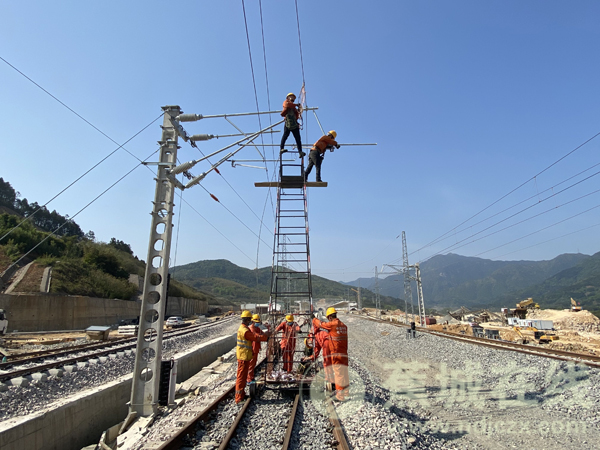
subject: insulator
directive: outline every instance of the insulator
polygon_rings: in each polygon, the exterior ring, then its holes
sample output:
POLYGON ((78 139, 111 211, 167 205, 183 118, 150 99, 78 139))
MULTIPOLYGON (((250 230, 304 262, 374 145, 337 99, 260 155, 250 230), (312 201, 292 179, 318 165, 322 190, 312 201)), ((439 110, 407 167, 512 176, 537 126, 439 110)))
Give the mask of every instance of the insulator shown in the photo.
POLYGON ((185 187, 186 189, 191 187, 197 184, 205 178, 207 174, 205 173, 202 174, 196 177, 185 185, 185 187))
POLYGON ((219 200, 215 195, 211 194, 210 195, 215 201, 219 202, 219 200))
POLYGON ((212 139, 216 136, 208 134, 195 134, 197 135, 192 135, 189 139, 193 141, 204 141, 212 139))
POLYGON ((214 169, 216 173, 219 173, 217 174, 221 175, 218 169, 215 167, 214 169))
POLYGON ((204 117, 200 114, 182 114, 178 116, 175 119, 181 122, 189 122, 201 120, 204 117))
POLYGON ((176 175, 185 171, 193 167, 196 163, 196 161, 188 161, 190 162, 185 162, 171 170, 170 174, 176 175))

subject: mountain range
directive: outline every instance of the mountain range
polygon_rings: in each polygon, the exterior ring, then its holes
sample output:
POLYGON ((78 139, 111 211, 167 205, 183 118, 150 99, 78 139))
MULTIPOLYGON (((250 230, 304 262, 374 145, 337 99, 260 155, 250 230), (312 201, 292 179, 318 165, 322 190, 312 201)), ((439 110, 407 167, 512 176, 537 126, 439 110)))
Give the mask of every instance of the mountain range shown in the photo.
MULTIPOLYGON (((473 308, 485 307, 496 309, 503 307, 513 307, 516 302, 532 296, 544 308, 566 309, 570 307, 570 297, 580 301, 585 309, 600 311, 600 252, 592 256, 581 254, 562 254, 551 260, 545 261, 495 261, 452 254, 436 256, 420 264, 423 292, 426 306, 433 308, 456 308, 462 306, 473 308)), ((380 293, 396 297, 403 297, 403 275, 392 275, 379 280, 380 293)), ((372 289, 375 283, 375 278, 360 278, 346 284, 355 286, 359 285, 372 289)), ((417 292, 413 282, 413 293, 417 292)))

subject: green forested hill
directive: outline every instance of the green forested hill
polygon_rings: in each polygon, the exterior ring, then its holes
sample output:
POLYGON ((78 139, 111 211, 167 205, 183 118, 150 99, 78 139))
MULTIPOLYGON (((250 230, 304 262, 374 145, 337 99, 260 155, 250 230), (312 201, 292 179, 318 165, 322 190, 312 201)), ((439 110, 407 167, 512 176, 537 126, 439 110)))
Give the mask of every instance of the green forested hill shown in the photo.
MULTIPOLYGON (((205 260, 171 268, 172 277, 198 289, 220 296, 237 303, 251 303, 268 301, 271 281, 271 267, 266 267, 254 270, 240 267, 227 260, 205 260)), ((312 274, 313 299, 337 297, 348 298, 348 286, 312 274)), ((364 306, 375 306, 375 294, 369 290, 363 288, 361 292, 364 306)), ((396 308, 401 302, 397 299, 381 296, 382 305, 396 308)), ((353 291, 350 296, 351 301, 355 300, 356 296, 353 291)))
POLYGON ((598 315, 600 314, 600 252, 574 266, 562 271, 542 282, 495 299, 494 304, 506 303, 513 308, 514 299, 521 299, 532 297, 542 308, 561 309, 570 308, 570 297, 581 303, 582 307, 598 315))

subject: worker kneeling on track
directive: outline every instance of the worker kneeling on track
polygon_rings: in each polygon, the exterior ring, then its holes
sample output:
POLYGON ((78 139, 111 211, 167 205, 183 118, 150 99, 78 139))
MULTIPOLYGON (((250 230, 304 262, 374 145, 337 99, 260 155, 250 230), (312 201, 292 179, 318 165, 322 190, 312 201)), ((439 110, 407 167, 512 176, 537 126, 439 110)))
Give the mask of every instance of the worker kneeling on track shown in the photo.
POLYGON ((347 326, 338 319, 336 309, 331 307, 326 310, 326 316, 329 322, 321 322, 316 316, 313 320, 313 326, 329 331, 329 348, 336 388, 336 394, 334 398, 339 401, 345 401, 349 394, 348 352, 348 337, 347 326))
MULTIPOLYGON (((252 341, 252 346, 253 356, 250 362, 248 370, 247 382, 250 383, 254 380, 255 375, 254 373, 258 356, 260 352, 261 348, 261 340, 257 341, 252 341)), ((253 333, 260 336, 264 336, 264 333, 260 327, 262 323, 259 313, 252 316, 252 322, 249 328, 253 333)))
POLYGON ((244 400, 249 368, 254 355, 253 348, 251 343, 258 341, 267 341, 270 336, 270 332, 267 332, 262 335, 255 334, 249 327, 252 317, 251 311, 243 311, 241 315, 242 322, 238 330, 237 337, 237 341, 236 356, 238 361, 238 365, 236 381, 235 402, 238 403, 244 400))

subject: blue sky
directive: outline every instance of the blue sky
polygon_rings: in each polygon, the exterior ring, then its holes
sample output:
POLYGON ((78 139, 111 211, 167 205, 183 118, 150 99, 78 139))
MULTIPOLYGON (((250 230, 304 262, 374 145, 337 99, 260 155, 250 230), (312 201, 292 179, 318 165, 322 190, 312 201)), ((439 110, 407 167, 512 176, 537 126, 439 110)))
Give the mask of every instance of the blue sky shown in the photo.
MULTIPOLYGON (((313 272, 338 281, 373 275, 374 267, 401 259, 401 232, 406 230, 411 264, 445 251, 493 259, 550 259, 564 252, 599 252, 600 207, 583 212, 600 204, 599 175, 580 181, 598 171, 600 135, 533 179, 537 174, 600 132, 598 2, 518 1, 298 1, 308 106, 319 106, 318 116, 325 129, 337 129, 340 143, 378 142, 378 147, 343 147, 325 158, 322 178, 330 183, 328 189, 311 189, 309 199, 313 272), (520 188, 462 226, 454 228, 525 182, 520 188), (546 198, 578 181, 582 182, 553 197, 546 198), (427 245, 447 232, 447 240, 427 245), (558 184, 584 170, 584 174, 558 184)), ((164 104, 178 104, 186 113, 213 114, 256 111, 256 106, 241 1, 139 2, 2 2, 3 25, 0 29, 0 56, 120 144, 158 117, 164 104)), ((31 201, 46 202, 114 149, 116 145, 0 60, 0 87, 2 132, 0 175, 31 201)), ((202 185, 221 200, 220 206, 200 186, 184 192, 183 198, 232 242, 235 247, 187 205, 177 201, 175 223, 180 222, 170 263, 183 264, 199 260, 223 258, 252 269, 257 263, 257 234, 267 191, 253 187, 254 181, 265 181, 266 171, 225 165, 220 170, 235 192, 216 173, 206 178, 202 185), (223 205, 254 231, 247 230, 223 205)), ((286 93, 300 91, 302 76, 294 0, 261 0, 270 98, 267 94, 258 1, 245 0, 247 19, 260 110, 279 109, 286 93)), ((74 219, 85 231, 93 230, 102 242, 115 237, 131 244, 138 257, 146 259, 154 183, 152 172, 141 166, 74 219)), ((71 217, 139 162, 121 149, 47 206, 71 217)), ((154 152, 160 135, 159 120, 124 147, 142 160, 154 152)), ((273 211, 268 199, 262 237, 257 266, 271 265, 273 211)), ((222 118, 184 124, 190 133, 230 134, 237 131, 222 118)), ((308 114, 302 136, 310 144, 321 135, 313 116, 308 114)), ((229 138, 201 143, 202 152, 209 153, 233 141, 229 138)), ((259 129, 256 117, 233 120, 245 132, 259 129)), ((183 142, 178 157, 183 161, 200 157, 199 152, 183 142)), ((247 147, 237 158, 256 159, 257 151, 247 147)), ((196 175, 208 166, 193 169, 196 175)))

